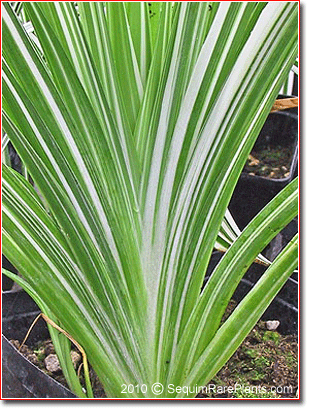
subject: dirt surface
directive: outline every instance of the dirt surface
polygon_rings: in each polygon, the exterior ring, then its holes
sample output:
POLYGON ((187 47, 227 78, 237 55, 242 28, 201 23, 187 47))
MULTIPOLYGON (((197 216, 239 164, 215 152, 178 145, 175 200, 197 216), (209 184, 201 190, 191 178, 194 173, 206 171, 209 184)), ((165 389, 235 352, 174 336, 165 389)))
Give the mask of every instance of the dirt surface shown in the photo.
POLYGON ((214 398, 296 398, 298 394, 298 345, 296 336, 281 336, 277 331, 267 331, 264 322, 260 322, 245 340, 228 362, 208 384, 204 392, 200 393, 197 397, 214 398))
MULTIPOLYGON (((296 398, 298 394, 298 340, 296 335, 288 335, 284 336, 276 331, 271 331, 267 329, 267 323, 261 320, 257 324, 243 342, 231 358, 208 384, 203 392, 199 393, 197 397, 202 398, 290 398, 296 398)), ((227 318, 238 304, 231 300, 223 318, 222 322, 227 318)))
MULTIPOLYGON (((258 323, 228 362, 208 384, 202 393, 198 394, 196 398, 296 398, 298 393, 298 347, 297 336, 293 335, 284 336, 275 331, 268 330, 265 322, 259 321, 258 323)), ((53 372, 46 370, 47 358, 55 353, 51 340, 47 340, 31 348, 25 345, 21 348, 21 353, 42 370, 69 388, 61 371, 53 372)), ((95 398, 102 398, 106 397, 98 378, 91 368, 90 373, 95 398)), ((75 366, 80 375, 82 385, 84 384, 82 367, 77 359, 75 366)), ((224 320, 236 306, 235 302, 231 302, 223 319, 224 320)), ((20 347, 20 341, 12 340, 11 342, 16 348, 20 347)), ((78 353, 73 348, 72 352, 78 353)), ((75 358, 77 355, 72 353, 75 358)))
MULTIPOLYGON (((35 365, 44 372, 56 380, 70 390, 70 389, 62 372, 61 369, 56 369, 57 365, 54 372, 47 370, 49 367, 47 359, 55 354, 55 350, 51 339, 49 339, 39 343, 35 346, 31 347, 25 344, 20 348, 20 341, 16 340, 10 340, 10 341, 29 361, 35 365)), ((97 376, 90 366, 90 375, 94 396, 94 397, 99 398, 105 398, 106 396, 103 388, 97 376)), ((81 356, 79 360, 75 363, 74 363, 78 373, 80 374, 80 380, 82 385, 85 385, 83 372, 81 364, 81 356)), ((75 356, 80 355, 78 351, 72 346, 71 356, 75 356)))
POLYGON ((251 155, 249 155, 248 159, 243 171, 251 175, 255 175, 275 179, 285 178, 289 176, 293 153, 292 152, 292 147, 286 147, 274 146, 272 147, 267 147, 259 151, 252 151, 251 155))

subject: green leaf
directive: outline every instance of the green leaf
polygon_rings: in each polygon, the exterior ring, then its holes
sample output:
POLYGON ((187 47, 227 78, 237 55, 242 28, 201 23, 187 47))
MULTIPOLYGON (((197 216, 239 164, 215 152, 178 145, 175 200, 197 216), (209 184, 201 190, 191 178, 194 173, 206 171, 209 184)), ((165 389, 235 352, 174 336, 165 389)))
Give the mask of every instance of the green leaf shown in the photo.
MULTIPOLYGON (((23 9, 32 22, 24 26, 7 2, 3 6, 3 128, 33 179, 34 186, 7 166, 3 166, 3 252, 22 274, 21 284, 40 304, 43 309, 84 348, 109 397, 166 397, 167 391, 158 396, 151 390, 152 383, 191 385, 209 380, 235 350, 296 266, 296 239, 269 267, 261 280, 220 328, 224 309, 244 272, 256 258, 268 263, 259 253, 272 237, 296 215, 297 193, 295 180, 258 215, 241 234, 228 211, 228 205, 241 171, 282 85, 297 57, 298 43, 298 4, 293 2, 155 2, 151 3, 93 2, 28 2, 23 9), (214 245, 228 249, 202 293, 201 289, 214 245), (148 388, 123 391, 124 384, 148 388), (242 323, 245 310, 249 310, 248 319, 242 323)), ((70 368, 67 342, 55 339, 68 380, 77 394, 84 395, 70 368)))
POLYGON ((136 58, 140 73, 141 81, 144 87, 146 82, 150 65, 152 59, 151 44, 149 15, 148 4, 145 2, 127 2, 125 4, 127 17, 132 41, 134 48, 136 58))
POLYGON ((142 100, 144 89, 142 75, 147 73, 140 72, 138 59, 136 53, 130 30, 125 4, 121 2, 106 2, 108 26, 109 33, 112 49, 112 53, 118 76, 120 82, 122 95, 130 126, 133 132, 142 100))

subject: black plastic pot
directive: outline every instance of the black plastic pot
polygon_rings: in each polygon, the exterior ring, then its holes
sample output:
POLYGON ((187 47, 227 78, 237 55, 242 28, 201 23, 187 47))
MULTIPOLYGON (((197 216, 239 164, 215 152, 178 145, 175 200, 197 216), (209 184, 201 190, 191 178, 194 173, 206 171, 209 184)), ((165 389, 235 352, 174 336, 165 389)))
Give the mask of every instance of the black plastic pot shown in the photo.
MULTIPOLYGON (((290 147, 292 151, 292 158, 289 177, 281 179, 269 179, 264 177, 251 175, 242 172, 237 184, 229 205, 230 211, 241 231, 259 211, 294 178, 298 175, 298 108, 293 108, 288 110, 272 113, 268 117, 253 148, 254 152, 267 145, 274 146, 290 147)), ((272 304, 264 316, 264 318, 280 320, 281 325, 280 331, 284 333, 297 333, 298 311, 298 276, 293 274, 287 282, 277 298, 272 304)), ((298 220, 296 217, 289 225, 280 232, 262 252, 269 260, 273 260, 293 237, 298 231, 298 220)), ((262 274, 264 270, 262 266, 255 264, 251 268, 240 285, 234 297, 237 299, 248 291, 262 274)), ((289 96, 279 96, 279 98, 285 98, 289 96)), ((215 259, 221 257, 218 254, 215 259)))
MULTIPOLYGON (((20 353, 9 341, 11 339, 23 340, 32 322, 40 312, 38 307, 24 291, 13 292, 9 291, 2 294, 2 311, 3 315, 2 322, 2 399, 27 398, 77 398, 73 393, 55 380, 43 372, 20 353)), ((32 345, 49 337, 48 329, 44 321, 38 321, 36 325, 31 332, 26 344, 32 345)))
MULTIPOLYGON (((277 331, 284 335, 291 334, 298 334, 298 283, 296 279, 293 275, 286 283, 275 298, 262 316, 262 320, 266 321, 269 320, 278 320, 280 324, 277 331)), ((235 292, 232 299, 239 303, 243 298, 252 288, 266 270, 266 267, 259 264, 254 263, 249 269, 242 279, 235 292)), ((217 265, 223 255, 221 252, 215 251, 212 255, 208 268, 205 283, 206 283, 215 266, 217 265)))
MULTIPOLYGON (((292 159, 289 176, 281 179, 271 179, 242 172, 235 189, 229 205, 229 208, 239 228, 243 229, 256 214, 298 174, 298 112, 297 108, 271 113, 268 117, 264 125, 254 146, 253 150, 258 150, 262 147, 273 146, 291 147, 292 151, 292 159)), ((284 98, 287 96, 279 96, 284 98)))

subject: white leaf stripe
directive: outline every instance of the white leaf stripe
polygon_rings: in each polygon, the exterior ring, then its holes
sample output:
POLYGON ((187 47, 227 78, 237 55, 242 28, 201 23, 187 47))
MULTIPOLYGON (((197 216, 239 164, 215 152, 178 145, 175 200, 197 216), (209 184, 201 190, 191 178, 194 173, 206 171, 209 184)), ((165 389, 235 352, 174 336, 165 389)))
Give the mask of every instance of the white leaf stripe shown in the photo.
POLYGON ((7 147, 9 142, 9 138, 8 138, 7 134, 4 134, 2 137, 2 145, 1 150, 2 148, 2 154, 4 151, 7 147))

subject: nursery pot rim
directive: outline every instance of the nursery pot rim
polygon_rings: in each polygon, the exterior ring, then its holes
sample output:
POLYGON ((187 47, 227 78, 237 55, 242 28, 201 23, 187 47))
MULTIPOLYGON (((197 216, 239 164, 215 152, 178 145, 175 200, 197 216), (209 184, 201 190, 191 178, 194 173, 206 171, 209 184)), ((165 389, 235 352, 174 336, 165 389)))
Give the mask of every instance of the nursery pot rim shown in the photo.
MULTIPOLYGON (((24 313, 20 312, 10 312, 6 317, 4 309, 2 309, 2 337, 1 341, 2 353, 2 393, 1 398, 5 400, 24 399, 74 399, 78 398, 76 395, 61 383, 41 370, 37 365, 33 363, 18 350, 9 340, 15 337, 11 337, 14 330, 14 321, 19 319, 27 323, 27 327, 31 323, 33 319, 40 311, 36 308, 36 304, 33 302, 32 306, 23 304, 22 306, 24 313), (6 330, 4 326, 12 323, 6 330)), ((25 291, 21 290, 15 291, 10 290, 2 292, 2 306, 5 305, 5 299, 13 296, 17 297, 22 294, 19 298, 27 297, 32 301, 30 297, 25 291)), ((31 331, 41 334, 41 331, 35 328, 31 331)), ((43 333, 42 339, 46 338, 43 333)), ((45 327, 44 323, 40 324, 45 327)))
MULTIPOLYGON (((28 360, 6 337, 2 332, 2 353, 4 349, 11 350, 10 355, 14 355, 22 364, 21 374, 20 379, 18 376, 17 379, 22 385, 25 390, 29 392, 30 395, 36 394, 31 387, 31 383, 27 383, 27 381, 23 381, 23 367, 28 367, 33 374, 42 380, 46 388, 50 387, 52 391, 59 390, 59 393, 63 392, 65 394, 62 396, 53 395, 49 396, 32 396, 28 398, 35 399, 73 399, 78 398, 76 395, 55 379, 45 373, 37 366, 28 360)), ((2 390, 2 399, 6 400, 25 399, 27 397, 8 397, 4 396, 2 390)), ((16 373, 11 372, 12 376, 16 378, 16 373)), ((3 356, 2 358, 2 368, 3 366, 3 356)), ((8 367, 5 371, 9 371, 8 367)))

